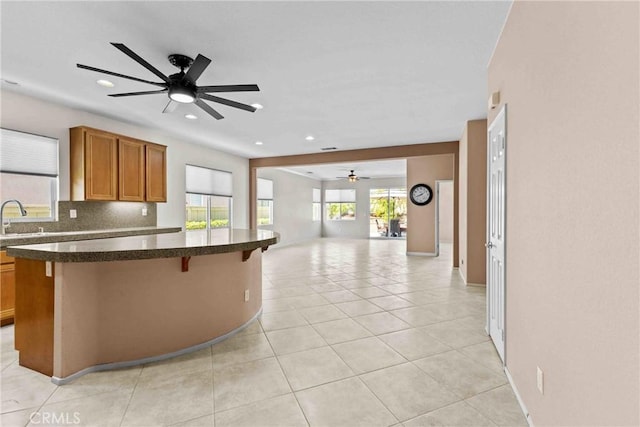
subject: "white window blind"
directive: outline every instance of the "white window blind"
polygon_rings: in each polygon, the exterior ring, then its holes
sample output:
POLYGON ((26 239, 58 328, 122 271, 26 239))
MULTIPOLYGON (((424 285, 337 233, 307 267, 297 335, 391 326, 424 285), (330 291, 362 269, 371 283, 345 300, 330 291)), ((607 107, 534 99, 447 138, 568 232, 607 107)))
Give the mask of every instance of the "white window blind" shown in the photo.
POLYGON ((348 202, 356 202, 356 190, 352 189, 326 189, 325 192, 325 203, 348 202))
POLYGON ((192 193, 232 197, 232 173, 191 165, 186 165, 186 193, 192 193))
POLYGON ((5 129, 0 129, 0 172, 35 175, 54 177, 58 177, 58 141, 57 139, 26 133, 5 129))
POLYGON ((315 203, 320 203, 321 201, 321 190, 317 188, 313 188, 312 191, 313 191, 312 200, 315 203))
POLYGON ((273 200, 273 181, 267 179, 257 178, 257 199, 262 200, 273 200))

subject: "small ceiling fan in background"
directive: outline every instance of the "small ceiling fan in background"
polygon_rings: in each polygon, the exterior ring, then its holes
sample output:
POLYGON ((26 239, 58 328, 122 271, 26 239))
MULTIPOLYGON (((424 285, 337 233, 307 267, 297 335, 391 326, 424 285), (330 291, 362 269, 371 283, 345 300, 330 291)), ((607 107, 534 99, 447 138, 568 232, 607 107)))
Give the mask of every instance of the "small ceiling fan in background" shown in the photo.
POLYGON ((162 113, 168 113, 174 110, 178 103, 194 103, 199 107, 218 120, 224 117, 204 101, 210 101, 252 112, 256 111, 255 107, 212 95, 209 93, 228 92, 259 91, 258 85, 252 84, 205 86, 196 86, 196 81, 212 61, 199 53, 195 60, 187 56, 179 54, 173 54, 168 57, 170 64, 180 68, 180 72, 167 76, 146 61, 122 43, 110 43, 115 47, 150 71, 162 80, 162 82, 155 82, 121 74, 77 63, 78 68, 84 69, 161 87, 163 88, 159 90, 112 94, 107 96, 120 97, 160 94, 169 94, 169 102, 162 113))
POLYGON ((336 178, 341 179, 346 179, 350 182, 355 182, 361 179, 370 179, 370 177, 361 177, 357 176, 354 172, 354 170, 350 170, 350 171, 349 175, 340 177, 336 177, 336 178))

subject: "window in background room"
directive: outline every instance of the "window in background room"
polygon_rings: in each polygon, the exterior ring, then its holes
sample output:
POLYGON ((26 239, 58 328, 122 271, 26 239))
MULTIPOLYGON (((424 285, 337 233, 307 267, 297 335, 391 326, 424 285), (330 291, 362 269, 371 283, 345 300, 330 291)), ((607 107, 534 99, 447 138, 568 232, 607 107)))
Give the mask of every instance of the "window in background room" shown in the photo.
POLYGON ((327 189, 325 192, 325 204, 326 220, 355 220, 356 214, 356 189, 327 189))
POLYGON ((257 213, 258 225, 269 225, 273 224, 273 181, 268 179, 257 178, 257 213))
POLYGON ((312 220, 315 221, 320 221, 321 219, 321 190, 317 188, 313 188, 312 191, 313 191, 312 196, 312 220))
POLYGON ((231 228, 232 208, 232 173, 191 165, 186 165, 186 230, 202 229, 231 228))
POLYGON ((54 221, 56 217, 56 211, 58 196, 58 143, 57 139, 0 128, 0 197, 3 202, 7 200, 16 199, 20 201, 27 212, 27 216, 22 216, 16 203, 7 204, 4 210, 4 217, 12 222, 31 221, 54 221))

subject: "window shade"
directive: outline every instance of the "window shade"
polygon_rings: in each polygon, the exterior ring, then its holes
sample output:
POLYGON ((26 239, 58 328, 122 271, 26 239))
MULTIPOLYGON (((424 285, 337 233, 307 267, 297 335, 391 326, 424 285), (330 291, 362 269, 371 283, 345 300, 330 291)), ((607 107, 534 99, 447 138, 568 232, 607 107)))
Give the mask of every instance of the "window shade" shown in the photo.
POLYGON ((326 189, 325 192, 325 203, 342 202, 356 202, 356 190, 352 189, 326 189))
POLYGON ((321 190, 317 188, 313 188, 312 191, 313 191, 312 200, 315 203, 320 203, 321 201, 321 190))
POLYGON ((273 200, 273 181, 267 179, 257 178, 257 199, 264 200, 273 200))
POLYGON ((232 196, 232 173, 191 165, 186 165, 186 193, 193 193, 228 197, 232 196))
POLYGON ((26 133, 5 129, 0 129, 0 172, 7 172, 34 175, 56 177, 58 176, 58 141, 57 139, 26 133))

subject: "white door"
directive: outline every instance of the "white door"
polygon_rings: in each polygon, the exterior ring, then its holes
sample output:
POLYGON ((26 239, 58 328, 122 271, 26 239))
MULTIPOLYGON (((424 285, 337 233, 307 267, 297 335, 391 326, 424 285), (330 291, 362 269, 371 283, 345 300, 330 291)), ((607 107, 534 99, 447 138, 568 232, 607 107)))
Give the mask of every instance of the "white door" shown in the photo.
POLYGON ((501 110, 488 129, 488 156, 487 227, 487 313, 488 332, 503 362, 505 358, 505 223, 505 165, 506 143, 506 105, 501 110))

